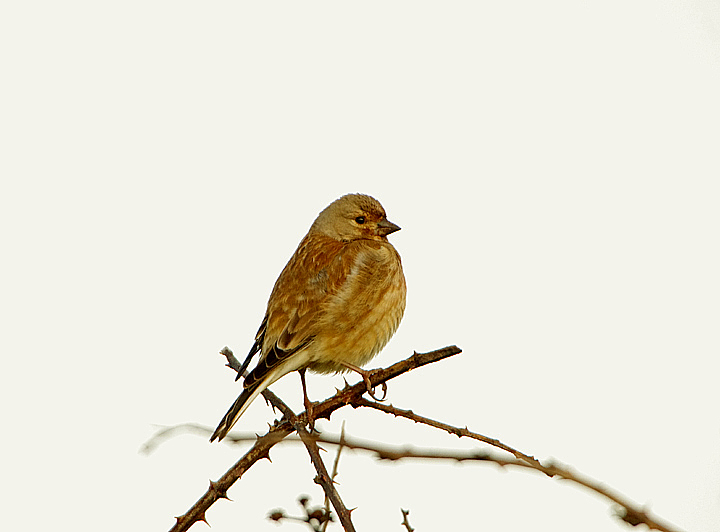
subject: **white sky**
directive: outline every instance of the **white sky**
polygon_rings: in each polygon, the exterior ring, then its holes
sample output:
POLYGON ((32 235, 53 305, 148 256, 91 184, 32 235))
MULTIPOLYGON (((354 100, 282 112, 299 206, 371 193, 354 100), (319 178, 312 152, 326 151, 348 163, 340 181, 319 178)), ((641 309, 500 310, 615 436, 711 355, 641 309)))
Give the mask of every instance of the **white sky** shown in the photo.
MULTIPOLYGON (((717 363, 720 347, 720 6, 713 0, 550 2, 262 2, 7 2, 0 9, 0 158, 2 417, 3 527, 9 530, 166 530, 243 451, 192 436, 175 438, 149 457, 137 453, 156 425, 195 422, 215 426, 240 389, 216 352, 226 344, 242 355, 249 348, 274 281, 319 210, 343 193, 360 191, 376 196, 402 231, 390 237, 403 257, 409 288, 407 313, 395 338, 372 365, 387 365, 411 354, 457 343, 465 353, 390 383, 392 404, 479 431, 542 459, 554 457, 622 492, 686 531, 708 532, 720 529, 720 393, 717 363)), ((341 462, 340 490, 360 530, 402 531, 399 507, 408 508, 416 530, 625 531, 604 502, 566 483, 480 465, 382 464, 365 455, 346 453, 341 462)), ((280 506, 295 514, 298 494, 323 498, 303 448, 284 447, 250 473, 207 513, 213 531, 278 530, 264 515, 280 506)), ((342 419, 355 437, 435 448, 473 448, 470 443, 373 412, 347 409, 321 427, 338 433, 342 419)), ((261 432, 274 415, 258 400, 237 425, 238 430, 261 432)), ((292 374, 272 388, 296 408, 301 407, 299 380, 292 374)), ((317 400, 342 385, 342 377, 311 377, 310 394, 317 400)))

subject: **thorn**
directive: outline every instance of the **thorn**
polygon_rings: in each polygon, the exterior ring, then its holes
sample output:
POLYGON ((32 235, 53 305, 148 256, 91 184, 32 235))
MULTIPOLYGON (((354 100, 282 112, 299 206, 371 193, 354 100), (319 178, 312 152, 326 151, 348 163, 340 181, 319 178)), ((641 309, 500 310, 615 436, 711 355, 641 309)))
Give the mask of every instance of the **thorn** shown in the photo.
POLYGON ((637 526, 643 523, 646 523, 646 516, 644 511, 637 511, 633 509, 625 507, 622 507, 616 511, 616 514, 619 518, 632 526, 637 526))
POLYGON ((197 521, 201 521, 205 523, 209 528, 210 526, 205 516, 205 512, 203 511, 197 519, 197 521))
POLYGON ((214 482, 210 479, 210 490, 214 492, 219 499, 222 499, 231 500, 227 495, 227 490, 225 489, 218 488, 218 486, 219 482, 214 482))

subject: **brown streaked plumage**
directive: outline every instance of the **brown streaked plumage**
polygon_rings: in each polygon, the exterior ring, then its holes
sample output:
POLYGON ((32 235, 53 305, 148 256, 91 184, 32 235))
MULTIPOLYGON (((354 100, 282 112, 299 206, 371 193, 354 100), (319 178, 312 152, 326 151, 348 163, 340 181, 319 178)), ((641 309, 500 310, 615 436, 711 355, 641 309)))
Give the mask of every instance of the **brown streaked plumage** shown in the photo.
POLYGON ((406 293, 406 286, 399 255, 386 236, 401 228, 388 221, 381 203, 368 195, 349 194, 333 202, 320 213, 277 280, 270 296, 266 313, 241 372, 245 370, 256 353, 261 353, 257 365, 245 379, 242 393, 231 407, 211 437, 211 441, 222 440, 252 401, 269 385, 292 371, 308 369, 318 373, 339 373, 366 364, 384 347, 396 330, 404 313, 406 293))

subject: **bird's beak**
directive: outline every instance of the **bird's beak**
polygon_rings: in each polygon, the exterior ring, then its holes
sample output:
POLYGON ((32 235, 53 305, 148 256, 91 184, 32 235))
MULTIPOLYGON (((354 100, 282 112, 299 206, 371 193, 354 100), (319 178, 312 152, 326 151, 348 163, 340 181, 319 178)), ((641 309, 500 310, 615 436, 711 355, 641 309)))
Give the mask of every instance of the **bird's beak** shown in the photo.
POLYGON ((390 234, 400 230, 401 228, 395 224, 386 219, 383 219, 377 223, 377 230, 378 234, 382 236, 386 236, 390 234))

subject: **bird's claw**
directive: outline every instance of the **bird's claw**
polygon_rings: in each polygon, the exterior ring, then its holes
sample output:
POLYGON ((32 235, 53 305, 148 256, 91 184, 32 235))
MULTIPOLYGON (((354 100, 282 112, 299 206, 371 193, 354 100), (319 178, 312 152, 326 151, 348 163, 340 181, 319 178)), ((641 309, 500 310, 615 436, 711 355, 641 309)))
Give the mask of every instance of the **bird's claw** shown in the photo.
POLYGON ((387 383, 382 381, 382 386, 383 394, 381 398, 377 398, 375 395, 375 388, 370 381, 369 377, 369 373, 363 373, 362 375, 366 386, 366 390, 368 394, 372 399, 376 401, 381 402, 385 400, 387 396, 387 383))

